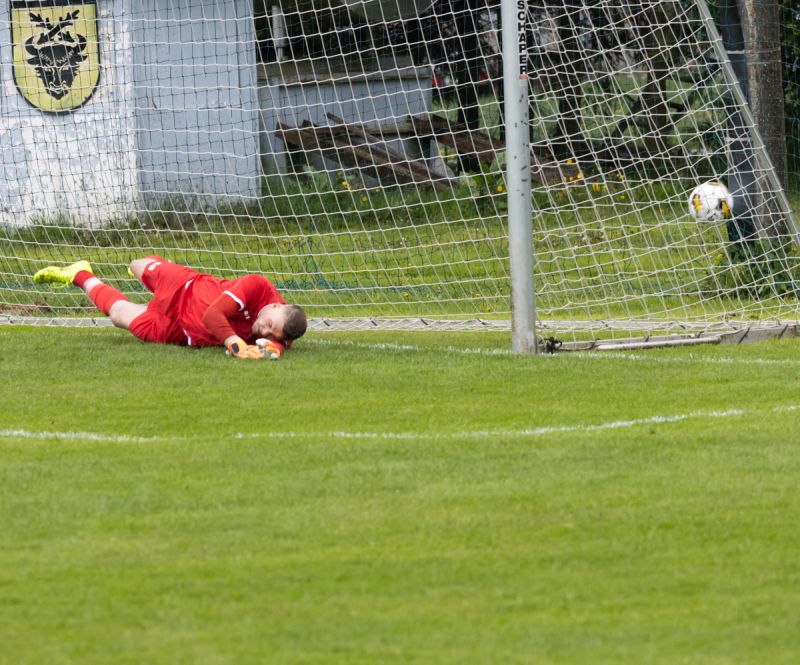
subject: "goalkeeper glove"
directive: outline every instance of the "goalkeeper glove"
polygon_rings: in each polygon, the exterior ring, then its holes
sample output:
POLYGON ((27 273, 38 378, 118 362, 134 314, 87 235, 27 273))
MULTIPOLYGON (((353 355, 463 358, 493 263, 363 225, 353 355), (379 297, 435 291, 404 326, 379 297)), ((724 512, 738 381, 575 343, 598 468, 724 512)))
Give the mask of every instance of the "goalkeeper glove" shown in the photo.
POLYGON ((256 344, 263 357, 271 360, 275 360, 279 359, 282 353, 281 347, 271 340, 264 338, 260 338, 256 340, 256 344))
POLYGON ((264 357, 259 347, 253 345, 249 345, 239 337, 235 336, 228 340, 226 345, 228 354, 239 358, 260 359, 264 357))

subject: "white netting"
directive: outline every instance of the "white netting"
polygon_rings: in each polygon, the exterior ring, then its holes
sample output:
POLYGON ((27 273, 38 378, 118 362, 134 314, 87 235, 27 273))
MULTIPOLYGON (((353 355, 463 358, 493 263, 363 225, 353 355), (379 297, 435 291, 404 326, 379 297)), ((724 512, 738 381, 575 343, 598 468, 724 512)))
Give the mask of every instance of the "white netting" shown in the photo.
MULTIPOLYGON (((275 282, 287 300, 303 305, 316 320, 380 320, 477 322, 509 319, 510 297, 505 189, 500 3, 489 1, 332 3, 303 0, 278 5, 240 0, 103 0, 73 3, 13 0, 0 7, 0 315, 61 318, 94 312, 81 293, 35 287, 29 277, 44 265, 89 258, 98 274, 140 302, 147 301, 142 288, 125 273, 128 261, 153 252, 203 271, 228 276, 260 271, 275 282)), ((528 4, 536 304, 548 332, 616 336, 616 330, 761 321, 795 320, 797 260, 785 197, 769 167, 706 11, 693 2, 543 1, 528 4), (737 199, 734 220, 702 225, 687 214, 688 193, 711 177, 725 180, 737 199)))

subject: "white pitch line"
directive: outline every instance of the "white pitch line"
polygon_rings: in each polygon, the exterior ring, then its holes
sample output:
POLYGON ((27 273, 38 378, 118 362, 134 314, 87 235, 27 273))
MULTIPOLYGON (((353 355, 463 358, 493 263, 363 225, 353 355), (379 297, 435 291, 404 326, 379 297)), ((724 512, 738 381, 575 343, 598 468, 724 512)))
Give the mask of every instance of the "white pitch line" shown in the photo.
POLYGON ((304 340, 304 344, 318 345, 323 346, 344 346, 358 349, 375 350, 409 351, 414 352, 429 351, 474 355, 512 355, 512 351, 504 349, 488 348, 484 349, 480 348, 466 348, 450 346, 442 347, 429 347, 392 343, 367 343, 357 342, 350 340, 324 340, 316 339, 304 340))
POLYGON ((623 352, 590 352, 588 353, 576 353, 574 357, 580 357, 620 359, 636 361, 646 361, 667 364, 677 364, 696 363, 730 365, 753 365, 776 366, 800 366, 800 360, 790 359, 739 358, 727 357, 697 357, 692 354, 682 357, 651 356, 640 354, 630 354, 623 352))
POLYGON ((44 431, 38 432, 21 429, 5 429, 0 431, 0 438, 46 439, 89 441, 119 443, 142 443, 163 440, 161 437, 135 437, 124 435, 111 435, 95 433, 74 431, 58 432, 54 432, 44 431))
MULTIPOLYGON (((578 425, 554 425, 514 430, 481 430, 446 433, 402 432, 369 432, 347 431, 313 432, 279 431, 256 433, 238 433, 220 436, 221 440, 254 440, 300 438, 328 438, 342 440, 444 441, 471 439, 482 439, 535 438, 552 434, 581 433, 630 428, 648 425, 665 425, 698 419, 724 419, 746 416, 757 416, 761 418, 770 414, 800 412, 800 405, 780 405, 769 409, 754 410, 732 409, 717 411, 696 411, 683 414, 659 415, 636 419, 620 420, 578 425)), ((133 436, 71 431, 66 432, 34 431, 19 429, 0 430, 0 438, 48 439, 118 443, 148 443, 196 439, 200 437, 137 437, 133 436)))
MULTIPOLYGON (((800 360, 788 359, 741 358, 725 357, 698 357, 692 354, 679 357, 667 357, 656 355, 651 355, 638 353, 602 351, 583 351, 571 353, 561 353, 540 356, 546 358, 606 360, 617 359, 632 361, 651 362, 659 364, 684 364, 691 363, 733 365, 794 366, 800 366, 800 360)), ((358 349, 420 352, 427 351, 468 355, 513 356, 512 350, 493 348, 469 348, 449 346, 441 347, 431 347, 391 343, 365 343, 348 340, 327 340, 314 339, 305 341, 306 344, 325 346, 344 346, 358 349)))
POLYGON ((637 419, 611 421, 593 424, 544 426, 519 430, 484 430, 447 433, 383 432, 358 432, 336 431, 324 433, 310 433, 282 432, 237 434, 237 438, 244 439, 274 438, 303 436, 310 437, 326 437, 335 439, 354 440, 370 439, 375 440, 439 441, 470 439, 534 438, 551 434, 572 433, 581 433, 628 428, 646 425, 672 424, 694 419, 722 419, 745 416, 757 415, 763 418, 764 414, 794 412, 800 410, 800 405, 781 405, 771 409, 756 410, 731 409, 720 411, 701 411, 671 415, 660 415, 637 419))
POLYGON ((570 425, 548 426, 518 430, 502 430, 468 431, 445 434, 423 434, 415 435, 411 433, 352 433, 332 432, 331 436, 335 438, 377 438, 406 439, 417 438, 425 440, 525 438, 535 438, 550 434, 573 433, 586 433, 595 431, 619 429, 654 424, 670 424, 692 419, 709 418, 724 418, 747 415, 757 413, 738 409, 716 412, 696 412, 667 416, 655 416, 639 419, 621 420, 595 424, 583 425, 570 425))

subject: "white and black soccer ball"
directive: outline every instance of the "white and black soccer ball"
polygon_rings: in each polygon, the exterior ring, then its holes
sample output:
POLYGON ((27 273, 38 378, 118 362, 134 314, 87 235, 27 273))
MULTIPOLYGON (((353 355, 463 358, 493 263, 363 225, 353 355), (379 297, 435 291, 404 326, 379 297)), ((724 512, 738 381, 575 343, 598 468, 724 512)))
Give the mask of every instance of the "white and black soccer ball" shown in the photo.
POLYGON ((707 223, 716 223, 726 221, 732 218, 733 210, 733 198, 727 187, 718 180, 712 180, 697 186, 691 193, 688 203, 689 212, 697 221, 707 223))

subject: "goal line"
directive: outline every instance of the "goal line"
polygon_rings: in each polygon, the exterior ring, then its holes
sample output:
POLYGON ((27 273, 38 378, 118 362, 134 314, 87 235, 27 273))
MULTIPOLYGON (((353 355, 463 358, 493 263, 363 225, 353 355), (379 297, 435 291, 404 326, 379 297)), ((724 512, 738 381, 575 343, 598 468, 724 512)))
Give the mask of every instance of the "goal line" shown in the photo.
MULTIPOLYGON (((562 351, 616 351, 702 344, 738 344, 759 342, 769 339, 785 339, 800 337, 800 321, 774 321, 766 323, 723 321, 710 322, 652 321, 622 321, 617 319, 605 321, 537 321, 541 350, 552 353, 562 351), (603 336, 604 332, 612 332, 611 337, 603 336)), ((397 332, 487 332, 510 333, 512 329, 511 321, 506 319, 435 320, 419 318, 309 318, 308 331, 314 333, 374 331, 397 332)), ((0 326, 66 327, 71 328, 108 328, 114 326, 107 317, 57 317, 0 315, 0 326)))

